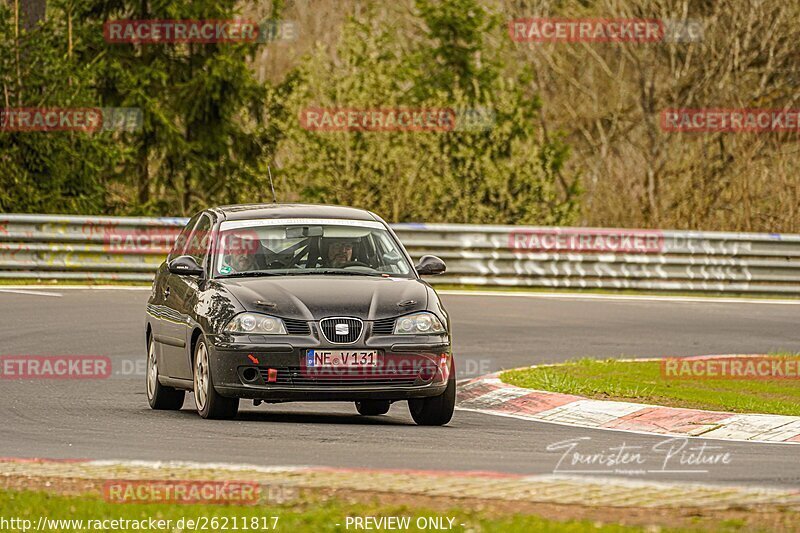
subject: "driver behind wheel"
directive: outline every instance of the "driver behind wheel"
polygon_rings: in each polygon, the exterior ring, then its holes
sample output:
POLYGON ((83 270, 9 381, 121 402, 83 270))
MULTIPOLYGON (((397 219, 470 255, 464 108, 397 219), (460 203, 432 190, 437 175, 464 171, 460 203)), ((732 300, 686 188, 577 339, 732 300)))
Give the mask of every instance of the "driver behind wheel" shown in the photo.
POLYGON ((252 239, 245 239, 237 235, 229 235, 227 242, 227 248, 223 256, 222 266, 220 268, 220 273, 224 274, 239 273, 257 270, 256 253, 255 251, 257 243, 252 239))
POLYGON ((353 252, 355 244, 351 239, 336 239, 329 243, 325 260, 325 266, 339 268, 347 265, 353 261, 353 252))

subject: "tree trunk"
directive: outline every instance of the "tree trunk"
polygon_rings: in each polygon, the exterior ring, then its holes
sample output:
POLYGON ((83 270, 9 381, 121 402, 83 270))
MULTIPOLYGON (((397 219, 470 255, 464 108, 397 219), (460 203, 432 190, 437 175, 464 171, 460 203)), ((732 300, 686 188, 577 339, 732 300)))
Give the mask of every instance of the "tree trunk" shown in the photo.
POLYGON ((139 149, 138 160, 138 174, 139 178, 138 183, 137 199, 140 207, 144 206, 148 203, 150 198, 149 191, 150 186, 149 163, 149 147, 147 139, 143 139, 139 149))

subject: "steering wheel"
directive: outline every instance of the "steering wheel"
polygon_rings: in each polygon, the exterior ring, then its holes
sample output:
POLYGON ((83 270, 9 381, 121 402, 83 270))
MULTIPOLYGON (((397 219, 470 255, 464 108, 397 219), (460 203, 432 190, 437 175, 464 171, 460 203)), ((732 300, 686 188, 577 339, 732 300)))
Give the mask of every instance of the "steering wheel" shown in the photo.
POLYGON ((357 266, 369 268, 373 268, 371 266, 367 264, 360 261, 350 261, 340 266, 339 268, 345 268, 357 266))

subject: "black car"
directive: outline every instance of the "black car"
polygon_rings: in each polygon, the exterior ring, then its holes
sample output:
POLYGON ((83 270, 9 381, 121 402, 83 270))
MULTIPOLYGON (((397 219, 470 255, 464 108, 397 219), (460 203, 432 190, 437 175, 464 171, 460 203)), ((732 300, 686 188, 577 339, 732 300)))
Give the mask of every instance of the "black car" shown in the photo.
POLYGON ((385 415, 393 401, 407 400, 413 420, 420 425, 443 425, 451 421, 455 400, 455 367, 451 350, 450 319, 434 289, 419 276, 444 273, 446 265, 435 256, 424 256, 416 266, 390 227, 379 216, 364 210, 337 206, 262 204, 210 208, 195 215, 183 229, 166 261, 158 269, 147 306, 145 330, 148 354, 147 396, 152 409, 181 409, 186 391, 193 391, 198 413, 204 418, 225 419, 236 417, 240 399, 253 399, 255 406, 262 402, 315 401, 352 401, 361 415, 385 415))

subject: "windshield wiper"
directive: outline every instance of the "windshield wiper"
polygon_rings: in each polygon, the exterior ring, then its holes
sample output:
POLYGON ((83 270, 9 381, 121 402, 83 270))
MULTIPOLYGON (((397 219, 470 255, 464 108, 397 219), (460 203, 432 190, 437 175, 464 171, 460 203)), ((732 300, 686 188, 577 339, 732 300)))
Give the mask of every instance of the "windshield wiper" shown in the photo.
POLYGON ((380 277, 384 275, 375 271, 375 273, 367 272, 345 270, 329 269, 308 269, 310 270, 290 271, 283 274, 284 275, 328 275, 332 274, 339 275, 361 276, 380 277))
POLYGON ((217 276, 218 279, 236 278, 245 277, 278 276, 313 275, 339 275, 358 276, 383 277, 383 273, 330 269, 310 269, 308 270, 284 271, 268 270, 248 271, 217 276))
POLYGON ((234 273, 223 275, 217 276, 217 278, 225 278, 248 277, 275 276, 285 275, 279 272, 264 270, 259 270, 257 271, 249 271, 234 273))
POLYGON ((382 274, 378 272, 365 272, 361 271, 341 270, 334 270, 327 269, 323 270, 320 270, 319 273, 324 274, 350 275, 353 276, 361 276, 382 277, 382 274))

